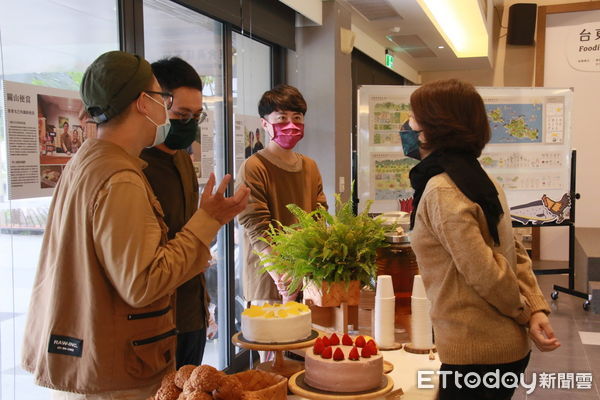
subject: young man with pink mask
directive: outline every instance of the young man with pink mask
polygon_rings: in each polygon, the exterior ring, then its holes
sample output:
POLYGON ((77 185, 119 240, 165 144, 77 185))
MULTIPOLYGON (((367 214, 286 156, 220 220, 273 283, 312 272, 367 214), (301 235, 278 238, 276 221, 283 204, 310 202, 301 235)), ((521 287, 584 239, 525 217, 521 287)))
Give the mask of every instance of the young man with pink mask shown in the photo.
POLYGON ((243 280, 244 296, 247 301, 274 300, 290 301, 296 299, 297 293, 288 293, 286 276, 274 272, 262 273, 258 257, 255 252, 270 252, 269 246, 259 239, 265 235, 270 223, 278 221, 287 226, 296 222, 295 218, 285 206, 292 203, 297 205, 306 211, 312 211, 320 204, 327 207, 320 173, 315 161, 308 157, 293 151, 294 146, 304 137, 304 118, 307 106, 302 94, 294 87, 287 85, 279 85, 263 94, 258 106, 262 126, 271 139, 266 147, 245 160, 238 173, 237 184, 244 184, 251 189, 248 206, 239 216, 239 221, 244 227, 244 238, 246 261, 243 271, 243 280))

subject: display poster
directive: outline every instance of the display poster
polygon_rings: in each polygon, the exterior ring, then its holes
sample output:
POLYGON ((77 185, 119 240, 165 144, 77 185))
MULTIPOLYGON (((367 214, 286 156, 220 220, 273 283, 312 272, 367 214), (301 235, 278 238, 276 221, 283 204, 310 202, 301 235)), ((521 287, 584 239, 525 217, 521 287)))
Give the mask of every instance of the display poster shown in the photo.
POLYGON ((214 172, 215 164, 215 146, 214 139, 215 135, 214 112, 213 110, 208 109, 206 118, 200 125, 200 132, 199 143, 197 142, 193 144, 193 148, 194 154, 198 154, 198 148, 200 156, 199 160, 194 156, 194 165, 198 179, 200 185, 206 184, 211 172, 214 172))
POLYGON ((16 199, 47 196, 51 196, 65 165, 77 152, 86 139, 96 137, 96 125, 87 121, 78 92, 7 81, 3 81, 4 105, 4 114, 6 119, 7 145, 8 185, 9 199, 16 199))
MULTIPOLYGON (((492 88, 480 87, 476 88, 483 98, 490 126, 491 137, 480 158, 481 164, 502 186, 507 196, 513 220, 525 224, 561 223, 570 218, 571 135, 570 130, 571 123, 572 89, 534 88, 492 88)), ((401 131, 408 129, 406 122, 410 115, 409 97, 417 86, 362 86, 359 91, 358 177, 359 211, 363 208, 367 200, 374 200, 371 211, 377 213, 392 211, 411 211, 413 194, 407 174, 417 161, 406 157, 403 152, 401 131)))
POLYGON ((409 170, 419 162, 411 158, 405 157, 401 153, 395 152, 388 153, 374 152, 369 156, 371 157, 370 164, 371 178, 374 188, 374 200, 388 200, 395 201, 412 196, 413 192, 409 178, 409 170))
POLYGON ((369 139, 370 146, 379 145, 401 145, 400 137, 398 134, 404 124, 408 121, 410 114, 410 106, 406 100, 407 99, 388 97, 372 97, 368 108, 373 110, 370 120, 369 139))
POLYGON ((263 149, 266 145, 268 140, 268 136, 261 125, 260 117, 252 115, 247 115, 237 114, 234 116, 235 124, 235 173, 237 174, 241 166, 242 162, 253 154, 263 149))

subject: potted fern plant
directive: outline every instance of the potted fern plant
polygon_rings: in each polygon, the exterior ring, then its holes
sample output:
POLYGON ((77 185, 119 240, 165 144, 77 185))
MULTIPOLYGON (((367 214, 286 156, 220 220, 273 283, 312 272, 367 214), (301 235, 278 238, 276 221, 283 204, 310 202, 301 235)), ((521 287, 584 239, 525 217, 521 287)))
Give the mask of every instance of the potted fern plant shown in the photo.
POLYGON ((361 287, 367 285, 372 286, 377 269, 375 261, 377 249, 386 246, 385 235, 386 230, 380 217, 372 218, 368 215, 371 201, 359 215, 353 215, 351 201, 342 202, 340 196, 335 194, 337 212, 333 215, 322 207, 308 213, 293 204, 286 206, 298 220, 296 224, 289 226, 270 226, 267 236, 263 240, 271 246, 271 254, 261 253, 261 263, 265 269, 288 275, 291 280, 289 290, 294 291, 299 288, 304 289, 304 299, 310 299, 316 305, 323 307, 339 306, 341 302, 346 302, 350 305, 358 305, 361 287))

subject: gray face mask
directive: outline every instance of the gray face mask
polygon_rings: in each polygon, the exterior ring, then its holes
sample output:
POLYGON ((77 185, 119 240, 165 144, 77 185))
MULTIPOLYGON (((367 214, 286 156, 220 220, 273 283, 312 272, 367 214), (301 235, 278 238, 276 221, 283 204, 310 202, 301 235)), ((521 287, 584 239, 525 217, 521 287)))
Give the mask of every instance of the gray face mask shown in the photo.
POLYGON ((164 142, 170 129, 171 124, 168 116, 168 112, 167 108, 165 104, 158 101, 145 93, 143 94, 148 97, 155 102, 163 106, 165 111, 165 122, 161 124, 158 124, 145 114, 145 117, 153 123, 156 127, 154 143, 150 146, 147 147, 153 147, 164 142))

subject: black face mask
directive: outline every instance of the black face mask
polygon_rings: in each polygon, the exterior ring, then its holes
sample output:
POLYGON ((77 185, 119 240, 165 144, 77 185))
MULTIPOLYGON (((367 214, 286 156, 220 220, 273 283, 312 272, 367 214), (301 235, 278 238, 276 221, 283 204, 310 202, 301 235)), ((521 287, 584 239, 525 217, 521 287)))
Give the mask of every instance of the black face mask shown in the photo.
POLYGON ((198 119, 193 118, 186 123, 179 119, 170 119, 171 126, 164 143, 169 149, 175 150, 188 148, 200 135, 200 128, 198 124, 198 119))

